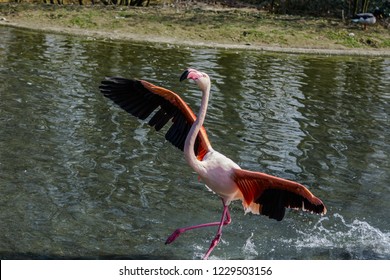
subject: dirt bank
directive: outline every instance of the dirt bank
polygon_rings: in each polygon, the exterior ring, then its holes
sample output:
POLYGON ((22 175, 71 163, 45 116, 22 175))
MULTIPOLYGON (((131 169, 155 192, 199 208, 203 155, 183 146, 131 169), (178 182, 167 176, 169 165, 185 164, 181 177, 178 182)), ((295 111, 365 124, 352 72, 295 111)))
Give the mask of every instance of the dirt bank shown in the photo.
POLYGON ((390 31, 382 26, 372 26, 368 31, 364 31, 358 26, 346 24, 335 20, 312 19, 283 16, 278 17, 252 9, 232 9, 211 7, 173 8, 147 8, 107 7, 103 6, 93 7, 69 7, 50 5, 30 5, 0 4, 0 25, 32 29, 44 31, 115 40, 122 40, 156 42, 191 46, 254 50, 291 53, 335 55, 390 56, 390 31))

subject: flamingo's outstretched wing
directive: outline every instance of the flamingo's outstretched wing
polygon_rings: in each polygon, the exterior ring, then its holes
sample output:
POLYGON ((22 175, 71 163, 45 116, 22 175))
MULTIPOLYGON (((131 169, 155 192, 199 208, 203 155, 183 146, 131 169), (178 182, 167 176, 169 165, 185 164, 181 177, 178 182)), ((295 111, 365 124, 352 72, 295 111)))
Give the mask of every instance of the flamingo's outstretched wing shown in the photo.
POLYGON ((322 214, 326 214, 326 208, 322 201, 311 193, 306 187, 298 183, 273 176, 263 173, 239 169, 235 169, 233 175, 233 179, 241 192, 243 197, 243 204, 248 210, 258 214, 266 215, 270 218, 275 219, 279 221, 283 219, 285 212, 285 208, 299 209, 315 213, 322 214))
MULTIPOLYGON (((191 109, 176 93, 161 87, 156 86, 148 82, 141 80, 135 80, 116 77, 109 77, 102 81, 100 88, 101 92, 129 113, 143 120, 147 119, 152 114, 153 114, 148 123, 158 131, 171 120, 171 126, 164 137, 178 148, 183 151, 186 137, 193 123, 197 118, 191 109)), ((211 146, 207 136, 206 130, 202 127, 197 137, 194 149, 198 159, 202 159, 209 150, 211 146)))

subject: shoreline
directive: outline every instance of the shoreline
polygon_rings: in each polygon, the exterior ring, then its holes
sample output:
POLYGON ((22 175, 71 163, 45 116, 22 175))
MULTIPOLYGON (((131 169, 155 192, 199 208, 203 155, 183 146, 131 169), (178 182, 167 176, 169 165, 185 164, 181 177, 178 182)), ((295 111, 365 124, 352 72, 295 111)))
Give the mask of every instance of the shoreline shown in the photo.
MULTIPOLYGON (((142 29, 135 26, 122 25, 118 27, 114 25, 109 28, 94 18, 93 24, 84 27, 71 24, 69 19, 65 22, 64 18, 72 12, 61 10, 61 18, 57 18, 53 19, 53 13, 39 14, 34 14, 34 11, 26 9, 29 13, 18 15, 13 14, 9 16, 0 14, 0 26, 4 26, 51 33, 71 35, 106 40, 113 40, 145 43, 143 42, 158 44, 168 44, 186 47, 198 47, 224 49, 239 50, 261 51, 273 53, 305 54, 310 55, 348 56, 377 57, 390 57, 390 48, 353 48, 335 44, 310 44, 304 40, 285 45, 276 43, 264 43, 261 41, 249 41, 237 40, 233 37, 227 38, 226 40, 216 39, 212 37, 198 37, 198 33, 186 25, 183 29, 185 33, 179 33, 183 30, 178 29, 176 23, 170 21, 156 25, 156 20, 151 22, 146 19, 142 18, 142 29), (307 47, 300 47, 300 45, 307 45, 307 47), (184 37, 189 39, 180 39, 184 37)), ((118 23, 117 15, 112 19, 113 14, 99 14, 103 21, 113 22, 118 23)), ((312 35, 313 30, 307 30, 308 34, 312 35)), ((218 29, 222 35, 224 30, 218 29)), ((175 13, 176 19, 181 18, 175 13)), ((88 22, 81 22, 88 25, 88 22)))
POLYGON ((179 41, 174 38, 156 36, 152 38, 144 35, 126 34, 119 32, 111 33, 107 31, 89 30, 84 30, 76 28, 68 28, 46 27, 45 28, 17 23, 13 23, 2 21, 0 21, 0 26, 5 26, 30 30, 60 34, 80 36, 83 37, 89 37, 101 39, 117 40, 142 43, 143 42, 151 43, 172 44, 187 47, 191 46, 198 47, 214 48, 223 49, 240 50, 261 51, 273 53, 301 54, 316 55, 352 56, 385 57, 390 57, 390 50, 377 50, 355 49, 327 49, 284 47, 260 45, 254 44, 238 44, 210 42, 199 42, 188 40, 179 41))

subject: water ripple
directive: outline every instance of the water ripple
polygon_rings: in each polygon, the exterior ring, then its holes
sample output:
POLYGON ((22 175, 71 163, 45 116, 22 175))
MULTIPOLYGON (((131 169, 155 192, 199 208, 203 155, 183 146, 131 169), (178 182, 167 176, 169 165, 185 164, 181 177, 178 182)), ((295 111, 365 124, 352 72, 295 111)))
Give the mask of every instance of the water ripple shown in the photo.
POLYGON ((157 132, 112 104, 99 93, 98 87, 104 76, 120 76, 141 78, 176 91, 197 111, 201 97, 196 85, 177 81, 181 73, 186 67, 196 67, 208 73, 213 81, 210 105, 205 125, 213 147, 235 160, 245 168, 262 171, 301 182, 323 200, 330 212, 324 218, 288 211, 281 224, 261 216, 243 215, 240 202, 231 204, 233 223, 224 229, 224 237, 212 257, 218 259, 247 258, 251 259, 314 258, 338 259, 349 258, 362 259, 389 258, 388 205, 390 190, 390 130, 389 113, 390 59, 286 55, 271 55, 258 52, 172 47, 163 44, 149 45, 85 40, 81 38, 0 27, 0 97, 0 221, 3 226, 0 235, 0 252, 17 256, 85 257, 112 256, 182 259, 198 258, 203 255, 215 233, 214 229, 196 231, 183 235, 174 246, 164 246, 165 239, 176 227, 220 220, 221 203, 217 196, 209 192, 186 164, 182 153, 163 139, 166 130, 157 132))

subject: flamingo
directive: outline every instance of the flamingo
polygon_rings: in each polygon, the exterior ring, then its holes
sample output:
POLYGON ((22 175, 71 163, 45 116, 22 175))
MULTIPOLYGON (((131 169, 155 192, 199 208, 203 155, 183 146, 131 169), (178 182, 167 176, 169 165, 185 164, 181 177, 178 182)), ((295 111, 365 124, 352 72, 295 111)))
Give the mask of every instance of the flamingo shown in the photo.
POLYGON ((284 218, 286 208, 299 209, 319 214, 326 214, 326 208, 322 201, 311 193, 306 187, 298 183, 263 173, 241 169, 235 162, 212 148, 205 129, 203 125, 209 101, 211 84, 210 79, 207 74, 194 69, 186 69, 180 78, 180 82, 187 79, 195 81, 202 93, 201 105, 197 116, 179 95, 167 89, 155 85, 144 80, 129 79, 117 77, 108 77, 100 84, 100 89, 103 94, 129 113, 143 121, 150 117, 147 123, 158 131, 171 120, 170 127, 164 137, 175 146, 184 152, 185 159, 205 184, 209 188, 221 198, 223 206, 222 215, 220 221, 178 228, 167 238, 165 245, 173 242, 182 234, 187 231, 200 228, 216 226, 217 232, 203 258, 207 259, 221 239, 223 227, 231 223, 231 218, 228 207, 232 201, 241 200, 245 212, 264 215, 280 221, 284 218))

